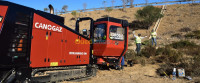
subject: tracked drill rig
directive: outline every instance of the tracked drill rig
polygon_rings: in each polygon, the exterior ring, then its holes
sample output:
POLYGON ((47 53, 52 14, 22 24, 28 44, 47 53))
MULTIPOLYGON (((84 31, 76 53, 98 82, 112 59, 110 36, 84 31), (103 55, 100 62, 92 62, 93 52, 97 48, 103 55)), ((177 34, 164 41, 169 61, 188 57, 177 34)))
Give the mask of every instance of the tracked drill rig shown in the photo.
MULTIPOLYGON (((96 63, 101 65, 106 64, 110 64, 119 65, 120 63, 121 56, 124 56, 125 52, 127 48, 128 36, 128 22, 124 20, 117 19, 109 17, 99 19, 95 21, 89 17, 83 18, 79 18, 76 23, 76 29, 74 30, 64 25, 64 18, 53 14, 47 13, 27 7, 13 3, 5 1, 0 1, 0 83, 4 83, 19 82, 19 83, 26 82, 54 82, 81 78, 88 77, 96 75, 96 63), (85 36, 85 35, 79 33, 79 22, 83 21, 86 20, 90 20, 90 30, 89 35, 85 36), (111 41, 111 44, 104 42, 111 41)), ((52 7, 50 4, 50 10, 52 7)))

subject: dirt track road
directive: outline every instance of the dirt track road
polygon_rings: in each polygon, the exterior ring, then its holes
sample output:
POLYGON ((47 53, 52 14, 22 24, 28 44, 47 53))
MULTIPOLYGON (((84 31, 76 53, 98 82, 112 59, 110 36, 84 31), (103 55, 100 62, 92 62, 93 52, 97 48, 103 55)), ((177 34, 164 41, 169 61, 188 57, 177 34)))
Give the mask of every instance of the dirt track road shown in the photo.
MULTIPOLYGON (((93 77, 90 79, 83 81, 77 82, 80 83, 186 83, 186 82, 192 83, 195 81, 189 81, 185 79, 180 79, 172 80, 168 78, 164 78, 157 75, 156 73, 156 69, 160 68, 159 67, 158 65, 147 64, 146 66, 142 66, 139 64, 137 64, 132 67, 124 67, 126 68, 122 71, 116 70, 110 69, 112 70, 99 70, 97 74, 97 76, 93 77)), ((76 82, 61 82, 64 83, 78 83, 76 82)))

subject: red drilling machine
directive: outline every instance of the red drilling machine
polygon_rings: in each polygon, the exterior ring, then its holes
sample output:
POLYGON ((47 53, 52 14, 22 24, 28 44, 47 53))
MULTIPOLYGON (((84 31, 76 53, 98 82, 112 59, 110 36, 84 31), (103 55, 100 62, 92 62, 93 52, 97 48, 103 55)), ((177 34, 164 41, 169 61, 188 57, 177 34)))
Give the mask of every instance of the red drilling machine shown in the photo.
POLYGON ((76 29, 74 30, 64 25, 64 18, 53 14, 53 8, 50 4, 51 14, 6 1, 0 1, 0 83, 10 83, 14 82, 19 83, 26 82, 54 82, 82 78, 96 75, 96 64, 102 65, 106 65, 110 64, 115 66, 120 64, 120 59, 125 53, 127 48, 128 36, 128 21, 109 17, 98 19, 94 22, 92 18, 87 17, 78 19, 76 23, 76 29), (90 20, 90 26, 89 35, 84 35, 88 30, 83 30, 84 34, 79 34, 79 22, 83 21, 85 20, 90 20))

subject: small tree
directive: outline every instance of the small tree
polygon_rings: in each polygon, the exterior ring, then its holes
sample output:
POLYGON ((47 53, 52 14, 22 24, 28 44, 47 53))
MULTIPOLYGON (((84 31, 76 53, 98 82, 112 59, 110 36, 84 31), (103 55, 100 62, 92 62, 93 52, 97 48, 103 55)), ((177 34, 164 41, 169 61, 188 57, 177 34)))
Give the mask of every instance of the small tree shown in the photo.
POLYGON ((125 10, 127 3, 128 5, 129 0, 122 0, 123 6, 123 12, 125 10))
POLYGON ((48 12, 50 10, 48 8, 44 8, 44 12, 48 12))
POLYGON ((156 21, 160 18, 164 16, 161 14, 160 15, 161 9, 153 6, 147 6, 142 9, 138 10, 136 14, 135 15, 137 19, 147 25, 143 25, 148 27, 147 28, 152 25, 152 23, 156 21))
POLYGON ((145 0, 146 7, 148 4, 148 0, 145 0))
POLYGON ((108 7, 104 10, 109 13, 109 12, 113 10, 112 7, 108 7))
POLYGON ((65 5, 62 7, 62 11, 63 9, 66 14, 68 8, 68 7, 69 6, 65 5))
POLYGON ((106 3, 108 2, 104 1, 101 3, 104 5, 104 9, 106 9, 106 3))
POLYGON ((193 5, 195 1, 195 0, 191 0, 192 2, 193 5))
POLYGON ((130 8, 134 7, 133 4, 134 0, 130 0, 129 3, 130 1, 130 8))
POLYGON ((114 8, 114 6, 115 0, 113 0, 111 1, 112 5, 113 10, 114 8))
POLYGON ((87 4, 85 3, 83 3, 84 12, 86 12, 86 10, 87 4))

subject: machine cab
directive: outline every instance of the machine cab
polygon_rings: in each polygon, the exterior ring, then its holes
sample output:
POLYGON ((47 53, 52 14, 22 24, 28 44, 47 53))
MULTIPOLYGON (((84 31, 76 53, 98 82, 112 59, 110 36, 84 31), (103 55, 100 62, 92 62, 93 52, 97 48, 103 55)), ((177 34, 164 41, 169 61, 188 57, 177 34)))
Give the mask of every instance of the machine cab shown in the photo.
POLYGON ((124 56, 124 54, 127 48, 128 36, 128 22, 124 20, 114 18, 110 17, 106 17, 106 18, 97 19, 95 23, 94 24, 94 34, 93 51, 93 55, 97 57, 97 63, 99 64, 108 63, 112 63, 114 57, 114 62, 118 62, 118 59, 122 56, 124 56), (109 61, 112 57, 112 61, 111 62, 109 61))

